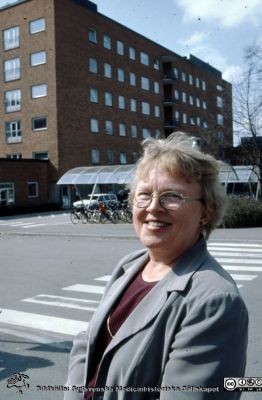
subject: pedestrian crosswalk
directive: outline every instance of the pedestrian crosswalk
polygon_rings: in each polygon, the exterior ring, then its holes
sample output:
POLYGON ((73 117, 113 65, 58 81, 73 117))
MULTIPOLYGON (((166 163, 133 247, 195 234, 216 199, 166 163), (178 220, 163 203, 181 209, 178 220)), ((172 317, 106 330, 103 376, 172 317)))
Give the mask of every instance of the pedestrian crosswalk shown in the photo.
MULTIPOLYGON (((34 313, 23 311, 8 309, 3 309, 0 315, 0 331, 6 324, 13 326, 17 326, 40 331, 73 336, 79 332, 87 328, 88 321, 95 311, 104 292, 107 281, 110 279, 110 275, 105 275, 95 278, 93 281, 84 283, 75 283, 69 286, 62 287, 58 294, 43 293, 37 294, 32 297, 28 297, 20 300, 20 304, 34 305, 34 310, 39 307, 39 313, 34 313), (56 309, 71 309, 81 313, 81 320, 58 317, 54 315, 56 309), (48 307, 50 315, 45 315, 41 314, 41 307, 48 307)), ((262 244, 209 242, 208 247, 210 252, 230 274, 240 288, 246 285, 250 285, 262 272, 262 244)))
POLYGON ((53 214, 45 216, 46 215, 32 216, 30 215, 26 217, 18 219, 17 217, 5 217, 0 220, 0 227, 19 228, 23 230, 29 230, 32 228, 36 228, 45 226, 62 225, 67 224, 71 224, 71 222, 68 218, 68 214, 64 213, 60 213, 58 214, 53 214))

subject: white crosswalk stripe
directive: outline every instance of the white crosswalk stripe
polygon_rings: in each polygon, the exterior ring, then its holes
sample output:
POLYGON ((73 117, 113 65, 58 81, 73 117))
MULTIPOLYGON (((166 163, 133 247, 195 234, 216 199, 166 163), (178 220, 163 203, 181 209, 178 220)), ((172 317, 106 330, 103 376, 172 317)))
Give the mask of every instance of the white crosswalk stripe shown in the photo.
MULTIPOLYGON (((21 299, 21 304, 31 304, 40 309, 47 306, 50 311, 50 315, 55 307, 62 309, 74 309, 84 313, 82 321, 78 320, 68 319, 27 312, 7 309, 3 309, 0 315, 0 327, 6 324, 42 331, 73 336, 82 330, 85 330, 88 324, 88 320, 95 311, 104 292, 106 284, 110 278, 109 274, 97 277, 91 282, 86 284, 80 283, 76 283, 66 287, 61 288, 62 293, 67 295, 36 294, 38 295, 29 298, 21 299), (85 298, 80 298, 81 294, 85 298)), ((258 244, 212 242, 207 245, 210 252, 230 274, 239 288, 252 283, 259 275, 262 271, 262 245, 258 244)))

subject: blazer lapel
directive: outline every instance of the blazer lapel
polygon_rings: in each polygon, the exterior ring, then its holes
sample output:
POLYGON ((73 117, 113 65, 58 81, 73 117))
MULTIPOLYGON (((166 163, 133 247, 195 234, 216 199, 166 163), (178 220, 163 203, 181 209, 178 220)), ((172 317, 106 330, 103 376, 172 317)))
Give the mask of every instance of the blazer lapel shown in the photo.
MULTIPOLYGON (((157 283, 138 305, 124 322, 106 350, 105 354, 110 351, 122 341, 132 335, 144 328, 147 325, 156 317, 164 306, 168 298, 170 292, 177 292, 175 296, 173 296, 172 301, 174 302, 186 288, 189 281, 197 269, 199 269, 207 255, 205 239, 198 241, 194 247, 177 261, 175 265, 165 277, 157 283)), ((146 254, 143 258, 143 263, 139 263, 140 268, 136 267, 132 272, 131 277, 125 279, 121 285, 122 290, 126 288, 128 283, 138 272, 147 259, 146 254)), ((109 300, 106 309, 108 315, 113 302, 109 300)), ((113 296, 115 301, 116 296, 113 296)))

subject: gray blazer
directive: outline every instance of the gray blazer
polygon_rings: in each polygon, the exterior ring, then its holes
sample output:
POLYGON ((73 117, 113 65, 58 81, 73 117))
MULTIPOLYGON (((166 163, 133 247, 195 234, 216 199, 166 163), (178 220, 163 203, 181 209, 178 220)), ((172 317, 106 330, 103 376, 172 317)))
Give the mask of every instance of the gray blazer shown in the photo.
MULTIPOLYGON (((161 280, 153 288, 140 303, 123 324, 104 353, 100 366, 96 387, 106 387, 105 392, 95 391, 94 400, 142 400, 149 399, 170 400, 239 399, 240 395, 236 392, 223 392, 224 377, 239 377, 244 376, 246 360, 248 325, 248 312, 236 285, 230 276, 207 251, 205 239, 201 239, 198 243, 178 260, 174 268, 161 280), (198 387, 214 387, 213 392, 209 393, 198 387)), ((83 394, 77 392, 73 386, 84 384, 90 372, 89 366, 92 361, 96 340, 100 327, 105 321, 111 309, 133 278, 148 260, 147 250, 140 250, 124 258, 115 269, 109 282, 101 302, 90 323, 86 332, 82 332, 76 338, 71 352, 67 386, 71 385, 71 390, 65 393, 65 400, 83 400, 83 394)))

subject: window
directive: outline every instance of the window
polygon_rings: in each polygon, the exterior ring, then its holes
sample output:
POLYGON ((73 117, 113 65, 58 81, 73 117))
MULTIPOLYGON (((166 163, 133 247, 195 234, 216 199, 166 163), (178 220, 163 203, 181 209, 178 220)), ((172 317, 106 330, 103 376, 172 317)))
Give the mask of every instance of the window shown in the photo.
POLYGON ((136 86, 136 74, 131 72, 130 73, 130 85, 132 86, 136 86))
POLYGON ((224 122, 224 119, 222 114, 217 114, 217 125, 222 126, 223 126, 224 122))
POLYGON ((203 127, 207 129, 208 128, 208 124, 206 120, 204 120, 203 123, 203 127))
POLYGON ((149 56, 148 54, 144 52, 140 52, 140 62, 143 64, 148 66, 149 64, 149 56))
POLYGON ((41 19, 34 20, 29 22, 29 28, 30 34, 34 34, 45 30, 45 18, 39 18, 41 19))
POLYGON ((193 96, 190 95, 189 97, 189 101, 190 105, 194 105, 194 100, 193 96))
POLYGON ((38 98, 47 96, 47 86, 46 84, 42 84, 40 85, 35 85, 31 87, 31 97, 34 98, 38 98))
POLYGON ((179 122, 180 118, 180 116, 179 111, 175 111, 175 121, 178 122, 179 122))
POLYGON ((223 106, 223 98, 219 96, 218 97, 217 95, 216 100, 217 107, 222 108, 223 106))
POLYGON ((192 85, 193 85, 193 77, 190 73, 189 75, 189 84, 192 85))
POLYGON ((132 112, 136 112, 137 110, 137 104, 136 99, 130 99, 130 109, 132 112))
POLYGON ((194 117, 190 117, 190 123, 191 125, 195 125, 195 121, 194 117))
POLYGON ((17 26, 5 30, 3 31, 4 49, 4 50, 8 50, 19 47, 20 35, 19 27, 17 26))
POLYGON ((161 133, 160 129, 156 129, 155 134, 155 138, 158 139, 161 137, 161 133))
POLYGON ((148 128, 143 128, 142 130, 142 134, 144 139, 151 137, 151 130, 148 128))
POLYGON ((98 149, 92 149, 91 152, 91 160, 92 164, 99 164, 100 162, 100 153, 98 149))
POLYGON ((8 144, 13 143, 18 143, 22 141, 22 137, 21 126, 20 120, 14 120, 16 121, 12 121, 6 122, 5 127, 6 141, 8 144))
POLYGON ((119 123, 119 135, 122 136, 126 136, 126 124, 124 123, 119 123))
POLYGON ((122 55, 124 55, 124 43, 121 41, 117 40, 117 54, 122 55))
POLYGON ((48 160, 49 156, 48 158, 48 152, 33 152, 32 156, 34 160, 35 159, 48 160))
POLYGON ((6 82, 18 79, 20 79, 20 58, 13 58, 15 59, 5 60, 4 63, 4 79, 6 82))
POLYGON ((150 90, 150 82, 148 78, 142 76, 141 79, 141 88, 148 91, 150 90))
POLYGON ((99 124, 98 119, 94 118, 91 118, 90 123, 90 128, 92 133, 98 133, 99 131, 99 124))
POLYGON ((150 115, 150 104, 146 102, 142 102, 142 113, 146 115, 150 115))
POLYGON ((220 85, 216 85, 216 89, 219 91, 223 91, 223 87, 220 85))
POLYGON ((133 163, 136 163, 137 162, 139 158, 139 154, 136 152, 132 152, 132 157, 133 163))
POLYGON ((97 60, 94 58, 89 58, 89 71, 93 73, 97 73, 98 71, 97 60))
POLYGON ((160 92, 160 87, 159 82, 155 81, 154 84, 154 92, 155 94, 159 94, 160 92))
POLYGON ((105 99, 104 97, 105 101, 105 105, 108 106, 112 107, 112 93, 108 92, 105 92, 105 99))
POLYGON ((202 105, 204 110, 205 109, 206 111, 207 107, 207 103, 206 100, 203 100, 202 105))
POLYGON ((103 38, 103 44, 104 48, 109 49, 111 49, 111 37, 107 35, 104 35, 103 38))
POLYGON ((5 108, 5 112, 12 112, 21 110, 21 90, 19 89, 15 90, 6 91, 4 97, 5 108))
POLYGON ((34 117, 36 118, 32 118, 32 127, 33 131, 44 130, 46 130, 48 126, 47 125, 47 117, 34 117))
POLYGON ((97 35, 96 30, 90 28, 88 31, 88 37, 89 41, 93 43, 97 43, 97 35))
POLYGON ((133 47, 129 47, 129 57, 131 60, 135 60, 136 58, 136 49, 133 47))
POLYGON ((11 153, 13 154, 8 154, 7 153, 6 158, 11 159, 22 159, 22 154, 20 153, 11 153))
POLYGON ((39 196, 38 191, 38 182, 27 182, 27 189, 28 197, 31 198, 37 198, 39 196))
POLYGON ((154 69, 159 70, 160 68, 159 60, 157 59, 156 58, 153 62, 153 65, 154 69))
POLYGON ((106 134, 111 135, 113 135, 113 122, 110 120, 106 120, 105 122, 105 126, 106 134))
POLYGON ((199 126, 201 126, 201 121, 200 117, 197 117, 196 120, 197 126, 201 127, 199 126))
POLYGON ((14 204, 14 184, 12 183, 0 183, 0 206, 9 206, 14 204))
POLYGON ((175 67, 174 67, 173 71, 174 75, 174 78, 177 80, 179 77, 179 72, 177 68, 175 67))
POLYGON ((98 90, 94 88, 90 88, 90 102, 97 103, 98 103, 98 90))
POLYGON ((108 164, 114 164, 114 151, 112 150, 107 150, 107 160, 108 164))
POLYGON ((117 71, 117 78, 119 82, 124 82, 125 80, 125 73, 123 69, 122 68, 118 68, 117 71))
POLYGON ((120 164, 127 164, 127 156, 126 152, 120 152, 120 164))
POLYGON ((185 104, 187 100, 187 96, 185 92, 182 92, 182 100, 185 104))
POLYGON ((196 78, 196 87, 199 88, 200 86, 200 82, 199 78, 196 78))
POLYGON ((202 84, 202 90, 205 91, 206 89, 206 83, 203 79, 202 84))
POLYGON ((183 120, 183 124, 187 124, 187 114, 185 113, 183 113, 182 120, 183 120))
POLYGON ((160 117, 160 106, 159 105, 155 105, 154 112, 155 110, 155 117, 160 117))
POLYGON ((196 98, 196 106, 199 107, 200 107, 201 103, 199 98, 196 98))
POLYGON ((119 109, 125 109, 125 97, 120 95, 118 97, 118 105, 119 109))
POLYGON ((180 98, 179 93, 179 92, 176 88, 174 91, 174 97, 176 101, 179 101, 179 96, 180 98))
POLYGON ((107 78, 112 78, 112 68, 111 64, 105 63, 104 64, 104 76, 107 78))
POLYGON ((137 126, 133 124, 131 126, 131 137, 133 138, 137 138, 137 126))
POLYGON ((186 73, 184 72, 182 72, 182 76, 181 74, 182 80, 184 82, 186 82, 186 73))
POLYGON ((44 51, 39 51, 41 52, 32 53, 30 56, 30 64, 31 66, 35 66, 43 64, 47 63, 46 62, 46 52, 44 51))

